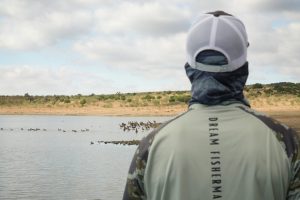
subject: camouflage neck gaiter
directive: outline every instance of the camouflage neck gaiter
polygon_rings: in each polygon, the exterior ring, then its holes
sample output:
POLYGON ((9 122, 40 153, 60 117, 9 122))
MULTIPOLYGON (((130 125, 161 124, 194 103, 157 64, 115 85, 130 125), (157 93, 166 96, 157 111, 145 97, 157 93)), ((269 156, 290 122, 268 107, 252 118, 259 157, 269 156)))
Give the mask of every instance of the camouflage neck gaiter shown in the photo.
POLYGON ((250 106, 248 102, 245 98, 243 94, 243 90, 247 80, 248 74, 248 61, 243 66, 236 70, 232 72, 218 72, 218 73, 202 71, 192 68, 187 62, 185 66, 186 73, 192 85, 192 90, 191 88, 192 96, 189 105, 196 103, 204 104, 209 105, 215 105, 220 104, 223 102, 228 102, 232 101, 234 102, 239 101, 245 105, 250 106))

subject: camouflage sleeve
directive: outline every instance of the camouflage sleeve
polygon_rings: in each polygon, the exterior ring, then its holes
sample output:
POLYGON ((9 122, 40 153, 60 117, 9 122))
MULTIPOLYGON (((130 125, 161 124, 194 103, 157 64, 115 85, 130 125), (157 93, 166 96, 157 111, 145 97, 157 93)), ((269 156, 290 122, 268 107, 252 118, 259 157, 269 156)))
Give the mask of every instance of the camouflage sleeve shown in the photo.
POLYGON ((146 199, 146 196, 144 188, 144 174, 147 162, 150 147, 152 143, 154 136, 157 132, 158 131, 153 131, 146 137, 141 141, 136 151, 131 164, 130 167, 127 179, 127 181, 123 197, 123 200, 137 200, 146 199))
POLYGON ((146 194, 144 187, 144 175, 148 159, 148 155, 153 141, 156 134, 167 125, 178 118, 187 113, 188 112, 184 112, 176 117, 162 124, 157 128, 154 130, 144 138, 141 141, 136 151, 130 166, 125 189, 123 196, 123 200, 136 200, 147 199, 146 194))
POLYGON ((291 175, 290 183, 288 191, 287 198, 289 200, 299 200, 300 198, 300 160, 299 143, 299 139, 297 136, 297 135, 296 131, 293 131, 294 135, 294 140, 296 148, 297 147, 294 152, 293 159, 292 157, 291 170, 292 170, 291 175))

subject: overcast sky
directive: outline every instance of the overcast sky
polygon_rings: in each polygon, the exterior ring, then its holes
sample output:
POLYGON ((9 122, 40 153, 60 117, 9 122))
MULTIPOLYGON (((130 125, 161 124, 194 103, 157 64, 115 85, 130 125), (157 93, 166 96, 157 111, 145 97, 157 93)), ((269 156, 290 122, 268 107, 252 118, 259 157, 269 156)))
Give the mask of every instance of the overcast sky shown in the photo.
POLYGON ((189 90, 190 86, 183 67, 186 61, 185 50, 186 33, 193 19, 200 13, 217 10, 224 10, 236 16, 242 20, 246 27, 250 44, 248 55, 248 60, 250 64, 250 74, 247 84, 280 82, 284 81, 300 82, 300 0, 294 0, 213 0, 209 1, 189 0, 182 1, 176 0, 57 0, 0 0, 0 95, 23 95, 27 93, 36 95, 110 93, 173 90, 189 90))

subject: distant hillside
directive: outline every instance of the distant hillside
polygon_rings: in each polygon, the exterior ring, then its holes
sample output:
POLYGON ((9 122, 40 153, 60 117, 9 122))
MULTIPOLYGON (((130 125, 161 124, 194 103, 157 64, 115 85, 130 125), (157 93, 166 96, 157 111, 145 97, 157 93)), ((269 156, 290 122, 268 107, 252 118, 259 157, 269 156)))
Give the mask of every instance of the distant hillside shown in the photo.
POLYGON ((296 109, 300 109, 300 83, 281 82, 281 83, 264 84, 255 83, 257 84, 250 85, 245 88, 245 95, 250 102, 252 107, 257 108, 263 110, 277 110, 296 109))
POLYGON ((256 97, 261 96, 281 95, 294 95, 300 97, 300 83, 280 82, 281 83, 263 84, 257 83, 255 84, 246 86, 245 90, 248 95, 256 97))
MULTIPOLYGON (((106 94, 106 95, 101 94, 81 95, 81 94, 70 96, 59 95, 47 96, 34 96, 27 93, 23 96, 0 96, 0 107, 36 107, 59 108, 59 107, 66 108, 74 108, 92 106, 96 106, 105 108, 122 107, 141 107, 154 106, 158 107, 163 106, 186 105, 191 97, 190 91, 162 91, 160 92, 127 93, 106 94)), ((263 84, 258 83, 246 86, 245 91, 245 95, 254 107, 275 106, 300 106, 300 83, 296 83, 282 82, 283 83, 263 84)))

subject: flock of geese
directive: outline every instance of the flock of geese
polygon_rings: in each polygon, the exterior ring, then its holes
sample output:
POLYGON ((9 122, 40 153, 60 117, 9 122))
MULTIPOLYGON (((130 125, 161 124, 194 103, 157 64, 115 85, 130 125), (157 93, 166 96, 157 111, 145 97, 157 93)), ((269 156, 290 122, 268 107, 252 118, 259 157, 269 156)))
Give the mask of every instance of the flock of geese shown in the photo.
MULTIPOLYGON (((123 141, 97 141, 98 144, 108 144, 123 145, 138 145, 140 141, 141 140, 128 140, 130 141, 126 140, 127 141, 121 140, 123 141)), ((91 141, 90 145, 91 144, 92 145, 96 143, 92 141, 91 141)))
POLYGON ((157 123, 156 121, 151 122, 151 121, 144 122, 130 121, 127 124, 125 123, 124 122, 119 125, 121 129, 125 132, 126 131, 135 131, 135 133, 138 133, 140 129, 141 130, 143 131, 151 129, 156 128, 161 125, 161 123, 157 123))
MULTIPOLYGON (((146 130, 148 130, 156 128, 162 124, 155 121, 140 122, 134 121, 130 121, 128 122, 119 124, 120 129, 124 131, 133 131, 137 134, 140 130, 143 132, 146 130)), ((96 143, 101 144, 112 144, 131 145, 138 145, 140 141, 138 140, 133 140, 125 141, 121 140, 123 141, 96 141, 98 142, 91 141, 90 144, 92 145, 96 143)), ((2 128, 4 127, 0 128, 0 132, 7 131, 19 131, 37 132, 44 131, 42 132, 49 131, 45 128, 22 128, 18 129, 8 128, 2 128)), ((68 132, 77 133, 86 133, 90 131, 91 130, 87 128, 76 130, 77 129, 67 130, 58 127, 57 131, 60 132, 64 133, 68 132)))
MULTIPOLYGON (((0 128, 0 131, 16 131, 14 130, 26 131, 26 130, 30 132, 49 131, 45 128, 26 128, 28 129, 24 128, 17 129, 9 128, 0 128)), ((69 130, 68 132, 74 132, 72 133, 82 132, 80 133, 88 132, 91 130, 87 128, 84 129, 77 130, 75 129, 69 130)), ((58 127, 57 131, 60 132, 66 133, 67 131, 67 130, 59 128, 58 127)))
MULTIPOLYGON (((140 129, 141 130, 143 131, 156 128, 162 124, 155 121, 151 122, 151 121, 144 122, 130 121, 126 123, 124 123, 124 122, 119 125, 120 129, 124 131, 133 131, 136 133, 138 133, 140 129)), ((117 144, 124 145, 138 145, 140 141, 138 140, 131 140, 127 141, 121 140, 123 141, 97 141, 98 144, 104 143, 105 144, 114 144, 119 145, 117 144)), ((96 143, 96 142, 91 141, 90 144, 92 145, 96 143)))

